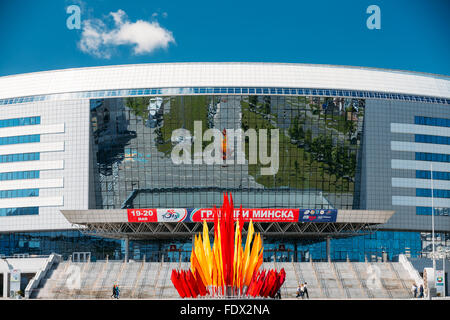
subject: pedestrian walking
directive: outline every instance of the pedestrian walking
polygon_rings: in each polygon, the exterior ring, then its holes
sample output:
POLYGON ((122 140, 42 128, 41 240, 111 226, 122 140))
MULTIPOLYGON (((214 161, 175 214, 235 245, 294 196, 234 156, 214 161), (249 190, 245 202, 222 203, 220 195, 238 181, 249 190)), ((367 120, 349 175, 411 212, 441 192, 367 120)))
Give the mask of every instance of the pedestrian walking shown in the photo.
POLYGON ((420 285, 419 294, 419 298, 424 298, 424 288, 422 284, 420 285))
POLYGON ((297 288, 297 293, 296 298, 300 297, 301 293, 301 285, 300 282, 297 288))
POLYGON ((300 289, 301 294, 301 298, 304 299, 304 298, 305 290, 304 292, 305 288, 303 283, 302 282, 300 289))
POLYGON ((418 289, 416 284, 414 283, 412 287, 412 291, 414 298, 417 298, 418 289))
POLYGON ((275 299, 281 299, 281 288, 279 289, 278 290, 275 296, 275 299))
POLYGON ((113 290, 111 297, 112 298, 116 298, 116 284, 113 284, 113 287, 112 292, 113 290))
POLYGON ((309 296, 307 286, 307 282, 305 282, 304 285, 304 296, 305 294, 308 300, 309 298, 309 296))
POLYGON ((116 285, 116 299, 119 299, 120 295, 120 289, 118 285, 116 285))

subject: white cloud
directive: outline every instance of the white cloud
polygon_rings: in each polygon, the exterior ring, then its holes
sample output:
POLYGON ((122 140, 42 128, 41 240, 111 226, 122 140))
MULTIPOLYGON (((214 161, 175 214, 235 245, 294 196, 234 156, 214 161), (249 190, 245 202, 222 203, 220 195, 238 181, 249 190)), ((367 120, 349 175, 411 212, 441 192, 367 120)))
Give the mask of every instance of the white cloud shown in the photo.
POLYGON ((114 28, 109 28, 101 19, 89 19, 84 21, 82 25, 82 33, 81 38, 78 44, 80 49, 84 52, 93 55, 97 57, 109 59, 115 51, 117 46, 124 45, 129 45, 133 47, 133 53, 137 55, 142 54, 148 54, 160 48, 166 49, 170 43, 175 43, 175 40, 171 32, 160 26, 157 21, 150 22, 142 20, 138 20, 135 22, 130 22, 124 11, 120 9, 116 12, 112 12, 108 15, 114 22, 114 28))

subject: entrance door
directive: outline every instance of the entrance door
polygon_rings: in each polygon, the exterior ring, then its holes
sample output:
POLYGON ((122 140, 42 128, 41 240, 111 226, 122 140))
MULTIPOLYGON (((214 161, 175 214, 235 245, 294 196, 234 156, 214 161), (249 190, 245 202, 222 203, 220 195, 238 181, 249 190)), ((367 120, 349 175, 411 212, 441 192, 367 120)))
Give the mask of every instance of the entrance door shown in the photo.
POLYGON ((90 261, 91 257, 91 253, 89 252, 73 252, 72 257, 72 261, 75 262, 86 262, 90 261))

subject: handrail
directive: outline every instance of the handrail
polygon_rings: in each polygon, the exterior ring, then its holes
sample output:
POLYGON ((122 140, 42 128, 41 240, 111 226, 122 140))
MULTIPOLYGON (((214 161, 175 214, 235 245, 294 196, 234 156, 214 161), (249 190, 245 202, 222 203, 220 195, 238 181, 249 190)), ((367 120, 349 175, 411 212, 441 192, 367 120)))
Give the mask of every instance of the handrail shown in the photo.
POLYGON ((142 293, 143 288, 147 286, 146 280, 149 273, 153 272, 153 265, 158 263, 150 263, 150 264, 145 273, 144 279, 141 284, 139 288, 139 291, 137 295, 138 298, 142 296, 143 292, 142 293))
POLYGON ((64 265, 64 266, 63 270, 60 271, 57 278, 53 281, 51 286, 48 290, 49 293, 53 294, 54 292, 58 294, 55 295, 55 299, 59 293, 60 290, 59 290, 55 292, 55 288, 58 283, 58 286, 61 281, 62 281, 63 277, 66 273, 67 268, 70 263, 70 260, 67 260, 64 265))
POLYGON ((321 278, 319 279, 318 273, 314 264, 311 258, 310 263, 311 265, 317 282, 320 290, 322 294, 323 297, 329 297, 329 294, 327 290, 323 286, 321 280, 322 280, 321 278))
POLYGON ((152 296, 155 297, 156 295, 157 285, 159 281, 159 278, 164 261, 164 256, 163 256, 159 265, 158 271, 156 277, 155 276, 155 281, 153 287, 153 292, 152 296))
POLYGON ((163 282, 159 285, 159 288, 162 288, 160 294, 159 293, 159 298, 161 298, 163 294, 164 288, 166 287, 166 283, 169 277, 170 269, 171 271, 170 265, 171 263, 169 262, 164 270, 163 282))
POLYGON ((52 254, 48 255, 33 255, 15 256, 8 256, 0 255, 0 259, 27 259, 40 258, 40 259, 44 258, 48 258, 55 254, 52 254))
POLYGON ((274 269, 276 269, 277 271, 278 267, 276 259, 276 255, 274 253, 274 262, 273 260, 274 264, 274 269))
POLYGON ((81 293, 82 289, 82 285, 81 283, 85 273, 88 268, 91 264, 91 260, 89 258, 87 262, 83 262, 85 263, 83 267, 80 272, 80 287, 79 289, 75 291, 77 296, 79 296, 81 293))
POLYGON ((399 280, 401 282, 402 286, 406 292, 407 292, 409 297, 412 297, 413 295, 412 293, 406 285, 404 281, 400 276, 396 269, 395 270, 394 266, 392 262, 387 262, 391 270, 399 280))
POLYGON ((359 271, 351 262, 348 262, 352 271, 353 271, 357 278, 359 282, 361 290, 363 293, 365 292, 369 299, 370 298, 374 298, 374 296, 363 280, 359 271))
POLYGON ((143 259, 143 260, 140 267, 138 271, 138 273, 133 284, 133 288, 130 297, 134 297, 137 286, 139 280, 143 269, 145 265, 145 259, 143 259))
MULTIPOLYGON (((59 285, 57 290, 55 294, 55 298, 58 298, 59 296, 62 292, 62 285, 59 284, 59 280, 64 280, 62 279, 66 278, 67 281, 67 277, 63 277, 67 274, 67 271, 69 267, 70 267, 73 261, 72 260, 72 256, 69 256, 69 257, 65 265, 63 273, 61 274, 59 279, 58 280, 58 285, 59 285)), ((54 290, 53 288, 52 290, 54 290)), ((56 287, 56 284, 55 285, 56 287)))
POLYGON ((47 260, 44 266, 37 272, 33 278, 28 284, 25 290, 25 298, 29 298, 33 289, 37 288, 40 282, 46 275, 48 271, 52 266, 55 261, 59 261, 61 258, 61 256, 56 254, 51 254, 51 255, 47 257, 47 260))
POLYGON ((90 293, 90 295, 94 296, 94 290, 97 286, 101 278, 102 280, 103 276, 103 275, 106 269, 109 264, 109 260, 105 260, 103 264, 103 266, 100 273, 96 279, 93 285, 92 286, 90 293))
POLYGON ((119 281, 122 275, 123 271, 126 268, 124 267, 128 264, 127 263, 125 259, 124 260, 122 264, 118 275, 117 276, 116 281, 119 285, 119 281))
POLYGON ((297 263, 297 269, 299 273, 301 282, 303 283, 307 282, 305 280, 304 274, 303 276, 303 272, 300 267, 301 263, 297 263))
POLYGON ((297 284, 300 283, 300 278, 298 274, 298 272, 295 267, 295 263, 293 262, 293 258, 291 262, 294 270, 294 272, 297 282, 296 282, 297 284))
POLYGON ((342 277, 334 262, 329 261, 330 266, 333 271, 342 295, 343 296, 344 296, 344 292, 348 299, 349 298, 351 297, 347 287, 345 286, 344 286, 342 277))
POLYGON ((418 271, 417 271, 409 260, 404 254, 400 254, 399 257, 399 261, 406 270, 410 275, 411 277, 415 282, 417 286, 423 285, 424 283, 423 279, 420 275, 418 271))

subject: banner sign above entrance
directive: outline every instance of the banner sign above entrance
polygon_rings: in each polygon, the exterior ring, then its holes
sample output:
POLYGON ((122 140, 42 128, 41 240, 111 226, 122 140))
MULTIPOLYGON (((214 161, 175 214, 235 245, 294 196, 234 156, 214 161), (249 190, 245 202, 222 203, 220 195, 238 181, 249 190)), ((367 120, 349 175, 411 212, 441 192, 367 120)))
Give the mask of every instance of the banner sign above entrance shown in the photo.
MULTIPOLYGON (((245 223, 251 220, 255 222, 310 222, 319 223, 336 222, 337 214, 338 210, 334 209, 309 209, 287 208, 243 208, 241 214, 239 208, 234 208, 234 215, 235 221, 240 216, 245 223)), ((214 222, 214 212, 212 208, 173 208, 171 209, 127 209, 128 222, 200 222, 205 221, 210 222, 214 222)))

